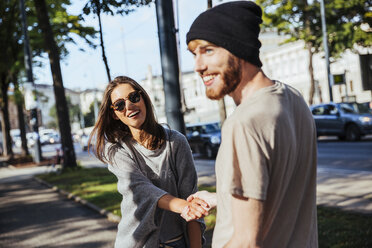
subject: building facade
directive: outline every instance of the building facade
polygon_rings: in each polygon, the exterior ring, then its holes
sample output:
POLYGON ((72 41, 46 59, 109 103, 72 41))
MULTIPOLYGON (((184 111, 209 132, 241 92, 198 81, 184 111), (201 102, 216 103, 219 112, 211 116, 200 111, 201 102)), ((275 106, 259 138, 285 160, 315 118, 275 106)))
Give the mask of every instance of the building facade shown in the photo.
MULTIPOLYGON (((269 78, 281 81, 292 86, 301 92, 305 100, 309 103, 310 87, 310 74, 309 69, 310 61, 309 52, 305 49, 305 45, 303 41, 298 41, 290 43, 281 44, 287 37, 277 35, 274 31, 269 31, 260 34, 260 39, 262 43, 262 47, 260 56, 263 63, 263 70, 269 78)), ((340 58, 330 64, 331 74, 345 74, 345 84, 333 85, 332 88, 333 102, 347 101, 367 102, 372 100, 372 95, 371 90, 367 90, 363 88, 361 67, 359 55, 348 50, 342 54, 340 58)), ((323 53, 318 53, 313 55, 313 73, 315 81, 315 92, 313 100, 314 104, 322 102, 329 102, 330 98, 326 63, 323 53)), ((359 49, 361 54, 372 53, 372 48, 359 49)))

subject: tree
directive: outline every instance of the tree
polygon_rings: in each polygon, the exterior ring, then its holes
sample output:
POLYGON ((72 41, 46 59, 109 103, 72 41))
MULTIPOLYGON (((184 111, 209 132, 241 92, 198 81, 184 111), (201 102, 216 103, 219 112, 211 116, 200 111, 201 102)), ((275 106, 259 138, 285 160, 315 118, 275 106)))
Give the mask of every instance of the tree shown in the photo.
POLYGON ((69 120, 69 116, 63 83, 60 65, 60 55, 59 50, 56 43, 51 25, 49 19, 47 6, 45 0, 34 0, 38 22, 39 26, 42 31, 45 47, 48 54, 53 78, 53 83, 56 103, 58 118, 59 128, 61 136, 61 140, 63 153, 63 164, 64 168, 70 167, 72 168, 77 167, 76 158, 71 135, 71 128, 69 120))
POLYGON ((55 105, 53 106, 49 109, 49 116, 53 119, 47 123, 47 127, 49 128, 56 129, 58 128, 58 122, 57 113, 55 105))
POLYGON ((331 1, 325 1, 326 18, 327 26, 329 47, 330 53, 333 58, 338 58, 340 54, 349 49, 357 53, 359 53, 358 47, 368 47, 372 46, 371 23, 372 25, 372 13, 370 9, 372 5, 372 0, 352 0, 354 1, 337 0, 331 1))
POLYGON ((20 131, 21 143, 21 154, 24 156, 29 155, 29 153, 27 145, 26 130, 26 126, 24 116, 24 107, 23 109, 24 103, 24 99, 22 94, 20 90, 19 89, 19 85, 18 80, 14 79, 13 81, 14 85, 14 100, 16 104, 17 108, 18 122, 20 131))
POLYGON ((134 11, 134 7, 138 7, 142 5, 146 5, 153 1, 149 0, 119 0, 121 1, 113 0, 89 0, 83 8, 83 12, 86 16, 92 13, 96 15, 98 19, 100 39, 100 44, 102 52, 102 57, 105 67, 107 75, 109 81, 111 81, 111 76, 106 54, 105 49, 103 38, 103 31, 101 18, 101 14, 103 13, 112 15, 117 14, 121 14, 121 15, 130 13, 130 12, 134 11))
MULTIPOLYGON (((90 127, 94 125, 96 120, 95 119, 94 104, 96 103, 92 102, 89 107, 89 112, 88 112, 83 115, 84 121, 86 127, 90 127)), ((98 107, 99 105, 100 107, 101 103, 99 100, 97 103, 98 107)))
MULTIPOLYGON (((288 0, 284 1, 274 0, 256 0, 256 3, 260 5, 264 10, 263 17, 264 22, 263 26, 277 29, 278 33, 289 35, 289 38, 284 42, 291 42, 301 40, 305 41, 305 47, 309 53, 310 92, 309 99, 309 104, 313 104, 313 98, 315 90, 315 86, 312 60, 313 54, 322 50, 322 34, 320 12, 320 5, 318 1, 300 0, 288 0)), ((361 23, 371 23, 371 16, 368 11, 368 7, 371 1, 359 0, 350 1, 338 0, 329 0, 325 1, 326 11, 326 18, 330 48, 330 56, 336 58, 346 49, 354 47, 354 44, 365 46, 371 45, 371 35, 361 29, 361 23)))
POLYGON ((10 133, 10 127, 8 107, 8 90, 12 74, 13 66, 9 66, 9 64, 15 65, 17 58, 14 57, 14 50, 17 49, 17 44, 15 44, 15 40, 13 34, 17 33, 17 6, 14 2, 4 1, 0 1, 0 15, 1 17, 0 26, 0 92, 1 98, 0 102, 2 131, 3 135, 3 154, 12 157, 13 155, 11 138, 10 133))
MULTIPOLYGON (((21 84, 23 80, 21 76, 24 71, 23 55, 23 41, 21 29, 21 25, 19 7, 19 0, 8 0, 6 1, 0 1, 0 89, 1 101, 0 101, 3 124, 4 132, 4 143, 6 154, 9 149, 11 155, 10 137, 9 130, 10 126, 5 123, 9 121, 8 111, 6 106, 8 101, 7 94, 8 87, 11 82, 15 85, 21 84)), ((52 26, 62 57, 68 54, 67 50, 64 46, 66 42, 74 42, 75 37, 82 37, 89 45, 94 46, 90 39, 95 37, 95 32, 94 28, 81 26, 82 17, 70 15, 68 15, 64 6, 69 5, 69 0, 56 0, 47 2, 50 7, 50 11, 52 26)), ((39 56, 43 56, 45 51, 43 42, 43 38, 40 31, 35 14, 35 9, 32 5, 31 1, 26 1, 27 20, 29 24, 28 28, 33 57, 39 56)), ((34 63, 34 65, 40 66, 40 63, 34 63)))
MULTIPOLYGON (((66 98, 67 106, 69 112, 70 124, 72 124, 74 120, 79 120, 80 116, 80 109, 79 105, 75 104, 72 104, 71 99, 68 95, 66 98)), ((58 129, 58 122, 56 106, 55 105, 51 107, 49 111, 49 116, 53 119, 48 123, 47 124, 48 128, 58 129)))

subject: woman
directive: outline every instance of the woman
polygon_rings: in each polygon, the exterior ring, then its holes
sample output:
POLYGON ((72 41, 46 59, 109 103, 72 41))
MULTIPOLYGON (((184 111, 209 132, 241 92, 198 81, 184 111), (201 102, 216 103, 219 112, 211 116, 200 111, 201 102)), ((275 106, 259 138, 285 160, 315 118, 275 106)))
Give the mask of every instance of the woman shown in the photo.
POLYGON ((98 118, 90 138, 95 137, 94 151, 97 157, 102 161, 108 163, 108 168, 118 179, 118 190, 123 196, 121 207, 122 219, 119 224, 115 247, 201 247, 202 236, 205 226, 202 220, 186 222, 179 214, 187 212, 190 218, 195 219, 207 214, 205 209, 206 203, 199 199, 191 203, 184 200, 197 190, 197 178, 191 152, 186 139, 183 135, 176 131, 163 128, 156 120, 150 98, 142 87, 130 77, 119 76, 109 83, 105 90, 98 118))

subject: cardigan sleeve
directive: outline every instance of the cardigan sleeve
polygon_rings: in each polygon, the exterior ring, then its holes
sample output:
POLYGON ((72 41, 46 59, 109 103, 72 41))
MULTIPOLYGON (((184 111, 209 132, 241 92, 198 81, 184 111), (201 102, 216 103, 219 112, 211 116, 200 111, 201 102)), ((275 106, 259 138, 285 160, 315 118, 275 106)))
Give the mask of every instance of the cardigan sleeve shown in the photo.
MULTIPOLYGON (((185 136, 180 133, 173 131, 177 135, 173 135, 171 142, 173 142, 174 163, 176 168, 176 172, 178 177, 178 197, 185 199, 192 194, 198 191, 197 175, 191 149, 185 136)), ((205 223, 203 218, 197 220, 201 226, 202 240, 203 244, 205 243, 205 239, 204 234, 206 227, 205 223)))
POLYGON ((159 227, 160 223, 162 210, 157 207, 158 200, 167 193, 167 192, 155 186, 140 169, 128 152, 123 148, 121 148, 116 151, 108 168, 118 179, 118 191, 122 194, 123 198, 121 205, 122 216, 125 216, 127 223, 134 223, 139 221, 139 225, 133 232, 134 238, 139 237, 137 238, 143 237, 145 233, 150 233, 159 227))

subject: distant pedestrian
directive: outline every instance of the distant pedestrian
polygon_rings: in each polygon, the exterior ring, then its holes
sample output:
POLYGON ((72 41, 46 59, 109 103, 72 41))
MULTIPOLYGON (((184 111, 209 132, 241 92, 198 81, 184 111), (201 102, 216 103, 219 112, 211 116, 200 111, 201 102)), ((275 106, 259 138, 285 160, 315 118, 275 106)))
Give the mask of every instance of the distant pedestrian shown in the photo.
POLYGON ((51 166, 54 167, 57 165, 60 165, 62 161, 62 156, 60 152, 60 149, 58 148, 56 148, 56 153, 54 157, 54 164, 51 166))
POLYGON ((222 130, 222 141, 216 160, 217 195, 206 192, 199 192, 189 197, 189 201, 199 197, 209 203, 210 207, 218 206, 217 218, 211 247, 317 247, 316 175, 317 153, 316 132, 313 117, 301 94, 293 88, 283 83, 269 79, 261 69, 262 64, 259 58, 259 49, 261 44, 258 38, 262 13, 261 8, 251 1, 237 1, 222 4, 210 9, 199 15, 193 23, 187 35, 188 48, 194 54, 195 68, 204 82, 207 96, 212 99, 220 99, 227 95, 231 96, 237 106, 234 112, 224 123, 222 130))
POLYGON ((140 85, 129 77, 121 76, 116 78, 107 85, 102 101, 98 118, 91 135, 89 143, 95 138, 94 146, 96 155, 101 161, 108 163, 108 168, 118 179, 118 191, 123 197, 121 205, 122 220, 119 224, 115 247, 202 247, 202 237, 205 226, 202 220, 187 222, 181 217, 181 213, 190 212, 187 216, 183 215, 187 220, 190 216, 196 219, 208 213, 203 207, 208 205, 199 198, 190 203, 185 200, 190 194, 197 192, 197 177, 190 148, 185 137, 177 131, 167 129, 158 124, 155 118, 151 101, 148 95, 140 85))

